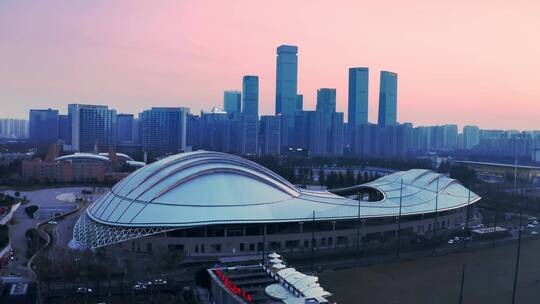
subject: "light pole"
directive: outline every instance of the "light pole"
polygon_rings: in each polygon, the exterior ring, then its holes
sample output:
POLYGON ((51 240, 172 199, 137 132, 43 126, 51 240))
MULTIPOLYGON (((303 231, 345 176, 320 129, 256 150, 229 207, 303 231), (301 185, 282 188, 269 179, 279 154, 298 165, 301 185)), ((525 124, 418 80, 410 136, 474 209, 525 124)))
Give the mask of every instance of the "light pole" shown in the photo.
MULTIPOLYGON (((439 177, 437 177, 436 184, 436 188, 435 207, 435 213, 433 227, 433 238, 434 242, 436 242, 437 232, 438 212, 438 205, 439 185, 439 177)), ((434 243, 435 245, 434 245, 432 254, 436 253, 435 252, 436 246, 436 243, 434 243)))
MULTIPOLYGON (((519 216, 518 239, 518 245, 517 250, 515 270, 514 274, 514 278, 512 294, 512 304, 515 304, 516 297, 517 283, 520 261, 521 242, 522 236, 522 221, 523 213, 522 215, 523 209, 523 204, 521 199, 520 198, 519 211, 519 216)), ((514 191, 517 195, 517 158, 515 159, 514 170, 514 191)))
POLYGON ((396 217, 397 222, 396 241, 396 246, 397 244, 396 251, 396 257, 399 257, 400 253, 400 231, 401 229, 400 220, 402 212, 402 201, 403 181, 401 178, 400 191, 399 210, 399 214, 397 218, 396 217))

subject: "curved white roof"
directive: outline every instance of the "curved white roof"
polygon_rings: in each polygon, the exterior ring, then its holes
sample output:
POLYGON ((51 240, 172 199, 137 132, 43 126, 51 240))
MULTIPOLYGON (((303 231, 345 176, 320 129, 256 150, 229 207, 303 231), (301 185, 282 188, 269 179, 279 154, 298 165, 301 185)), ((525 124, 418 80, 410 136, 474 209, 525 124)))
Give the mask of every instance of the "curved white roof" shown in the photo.
MULTIPOLYGON (((87 219, 103 226, 141 228, 148 227, 170 229, 215 224, 288 222, 310 220, 314 211, 316 220, 357 218, 358 214, 358 201, 325 191, 308 191, 297 188, 278 175, 262 166, 240 157, 218 152, 197 151, 175 155, 161 160, 141 168, 119 182, 107 193, 95 201, 86 211, 87 219)), ((403 181, 402 198, 402 215, 418 214, 434 212, 436 200, 438 211, 458 208, 477 201, 480 197, 471 192, 468 200, 469 191, 456 181, 445 176, 428 170, 416 169, 395 173, 356 187, 377 189, 383 193, 383 200, 375 202, 361 202, 361 218, 397 216, 399 212, 401 180, 403 181)))
POLYGON ((100 155, 98 155, 90 153, 75 153, 73 154, 61 156, 56 158, 55 161, 68 161, 87 160, 100 161, 104 162, 109 163, 111 162, 108 157, 100 155))
MULTIPOLYGON (((122 160, 127 161, 134 161, 134 159, 130 156, 126 154, 122 153, 116 153, 117 157, 122 160)), ((109 153, 107 152, 103 153, 99 153, 100 156, 104 156, 108 158, 109 157, 109 153)))

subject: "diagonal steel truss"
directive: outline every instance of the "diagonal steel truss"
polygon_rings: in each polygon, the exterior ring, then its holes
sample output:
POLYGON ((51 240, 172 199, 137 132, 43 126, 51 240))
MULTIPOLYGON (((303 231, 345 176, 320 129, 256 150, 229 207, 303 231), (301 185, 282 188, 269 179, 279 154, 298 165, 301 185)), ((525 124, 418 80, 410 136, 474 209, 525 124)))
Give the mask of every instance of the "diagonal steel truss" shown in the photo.
POLYGON ((175 227, 124 227, 107 225, 97 222, 92 219, 84 212, 83 213, 76 223, 73 232, 73 241, 75 241, 77 245, 91 249, 93 249, 118 243, 125 241, 178 229, 175 227))

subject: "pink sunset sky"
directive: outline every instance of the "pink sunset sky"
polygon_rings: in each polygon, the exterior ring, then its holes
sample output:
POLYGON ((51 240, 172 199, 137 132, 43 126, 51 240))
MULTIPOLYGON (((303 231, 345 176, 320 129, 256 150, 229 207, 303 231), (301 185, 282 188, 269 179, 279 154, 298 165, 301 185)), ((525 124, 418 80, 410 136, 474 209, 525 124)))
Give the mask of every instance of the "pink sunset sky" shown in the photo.
POLYGON ((29 108, 56 108, 65 113, 68 103, 106 104, 120 112, 137 113, 152 106, 187 106, 194 113, 222 105, 223 90, 241 89, 242 75, 252 74, 260 77, 260 114, 274 114, 275 90, 276 47, 283 43, 299 46, 299 93, 303 93, 305 109, 314 109, 317 87, 337 87, 337 109, 346 113, 348 67, 365 66, 370 67, 370 121, 377 121, 379 73, 381 69, 398 72, 398 121, 424 125, 452 123, 478 125, 483 128, 540 129, 540 1, 246 1, 47 1, 1 0, 0 8, 0 117, 27 117, 29 108))

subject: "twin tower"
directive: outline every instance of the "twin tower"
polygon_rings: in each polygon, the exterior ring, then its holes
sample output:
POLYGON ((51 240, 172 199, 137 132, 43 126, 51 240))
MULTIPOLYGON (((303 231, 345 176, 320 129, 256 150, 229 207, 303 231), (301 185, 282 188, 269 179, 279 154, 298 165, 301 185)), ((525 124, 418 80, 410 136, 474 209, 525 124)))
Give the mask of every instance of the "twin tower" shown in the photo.
MULTIPOLYGON (((298 64, 298 46, 282 45, 277 48, 276 96, 275 113, 284 115, 293 114, 297 111, 302 110, 302 95, 298 95, 297 90, 298 64)), ((367 67, 349 68, 348 105, 348 119, 349 127, 368 124, 369 69, 367 67)), ((392 72, 385 71, 381 71, 380 78, 379 105, 378 124, 383 127, 389 126, 397 124, 397 74, 392 72)))

